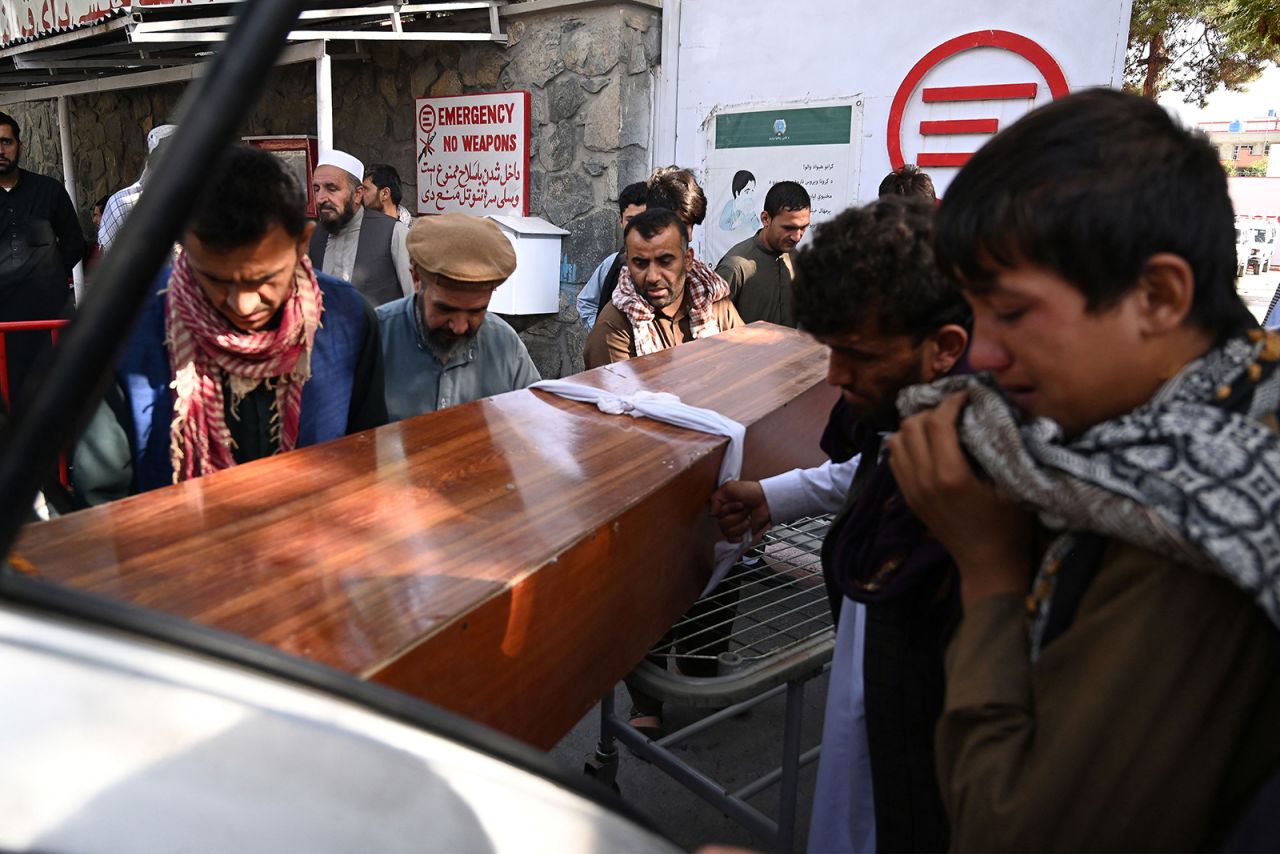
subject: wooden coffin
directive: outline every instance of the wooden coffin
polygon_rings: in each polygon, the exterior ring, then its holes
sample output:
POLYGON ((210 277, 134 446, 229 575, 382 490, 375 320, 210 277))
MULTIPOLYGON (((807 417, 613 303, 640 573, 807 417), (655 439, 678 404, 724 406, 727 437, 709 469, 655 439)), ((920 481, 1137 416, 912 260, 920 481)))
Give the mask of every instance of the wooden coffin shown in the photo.
MULTIPOLYGON (((14 549, 44 578, 186 617, 403 690, 545 748, 553 744, 626 672, 696 598, 708 576, 715 529, 707 508, 727 440, 642 419, 604 415, 592 406, 540 392, 519 391, 423 416, 32 526, 14 549)), ((824 384, 825 352, 804 335, 777 326, 757 325, 579 375, 574 380, 624 393, 642 389, 672 391, 688 403, 716 409, 749 427, 744 476, 754 478, 822 461, 816 444, 836 392, 824 384)))

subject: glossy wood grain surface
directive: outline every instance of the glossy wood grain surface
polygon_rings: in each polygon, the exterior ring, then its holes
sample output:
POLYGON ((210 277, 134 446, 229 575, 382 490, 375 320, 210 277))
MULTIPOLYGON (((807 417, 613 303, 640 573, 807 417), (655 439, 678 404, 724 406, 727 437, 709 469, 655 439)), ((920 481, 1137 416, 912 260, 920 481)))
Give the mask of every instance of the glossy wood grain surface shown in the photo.
MULTIPOLYGON (((706 509, 726 440, 642 419, 604 415, 593 407, 540 392, 518 391, 380 428, 32 526, 15 549, 44 578, 185 617, 411 692, 544 747, 554 742, 633 664, 694 599, 706 578, 715 531, 706 509)), ((822 461, 816 443, 835 393, 826 386, 823 349, 798 333, 761 323, 656 354, 583 373, 572 379, 625 394, 642 389, 676 392, 686 403, 713 408, 749 427, 746 472, 755 477, 822 461)))

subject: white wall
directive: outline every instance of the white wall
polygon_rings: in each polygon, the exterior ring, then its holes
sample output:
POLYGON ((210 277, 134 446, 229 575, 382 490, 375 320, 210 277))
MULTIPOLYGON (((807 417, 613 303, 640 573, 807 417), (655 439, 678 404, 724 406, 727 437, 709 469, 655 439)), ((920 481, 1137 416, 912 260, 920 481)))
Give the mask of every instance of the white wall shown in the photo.
MULTIPOLYGON (((863 101, 862 137, 853 203, 869 201, 891 167, 886 132, 895 93, 915 64, 936 47, 962 34, 986 30, 1010 31, 1036 42, 1058 62, 1070 89, 1120 85, 1131 0, 1026 0, 1017 4, 999 0, 929 0, 892 4, 851 0, 665 0, 664 27, 679 23, 679 54, 674 63, 664 55, 664 74, 676 65, 675 139, 655 139, 657 151, 675 151, 675 162, 701 171, 707 153, 706 120, 716 109, 804 105, 808 102, 855 98, 863 101)), ((922 119, 998 118, 1002 128, 1031 108, 1028 100, 922 104, 921 88, 998 83, 1039 82, 1036 105, 1050 99, 1045 81, 1030 62, 1006 50, 977 48, 956 54, 930 70, 915 89, 904 115, 904 153, 909 163, 926 144, 918 129, 922 119)), ((973 151, 986 137, 933 137, 926 142, 928 151, 973 151)), ((955 168, 928 168, 941 194, 954 174, 955 168)), ((719 210, 724 200, 710 199, 709 209, 719 210)), ((670 89, 661 109, 670 109, 670 89)))

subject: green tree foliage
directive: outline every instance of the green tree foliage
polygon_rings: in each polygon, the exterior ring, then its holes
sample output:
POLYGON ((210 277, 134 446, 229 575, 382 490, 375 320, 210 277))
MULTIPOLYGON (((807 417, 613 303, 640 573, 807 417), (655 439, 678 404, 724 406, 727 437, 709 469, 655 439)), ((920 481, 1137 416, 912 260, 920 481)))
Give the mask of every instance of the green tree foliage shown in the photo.
POLYGON ((1219 84, 1236 91, 1257 78, 1268 62, 1280 62, 1280 4, 1274 0, 1133 0, 1125 73, 1126 88, 1154 98, 1167 89, 1183 92, 1187 103, 1203 104, 1219 84))
POLYGON ((1236 175, 1244 177, 1266 177, 1268 168, 1268 159, 1263 159, 1248 166, 1239 167, 1234 170, 1236 175))

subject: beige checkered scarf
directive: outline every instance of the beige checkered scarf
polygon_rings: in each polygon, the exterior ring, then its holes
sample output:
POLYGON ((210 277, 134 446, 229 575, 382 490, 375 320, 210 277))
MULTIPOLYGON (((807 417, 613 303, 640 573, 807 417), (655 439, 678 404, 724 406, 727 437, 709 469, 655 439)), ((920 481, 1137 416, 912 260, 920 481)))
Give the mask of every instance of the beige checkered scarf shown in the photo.
MULTIPOLYGON (((687 271, 684 298, 687 302, 691 332, 694 339, 712 336, 721 331, 715 318, 713 307, 716 302, 728 296, 730 286, 709 266, 695 258, 687 271)), ((620 270, 617 284, 611 301, 628 319, 632 327, 637 357, 663 350, 654 325, 655 310, 636 290, 630 278, 628 267, 624 264, 620 270)))

